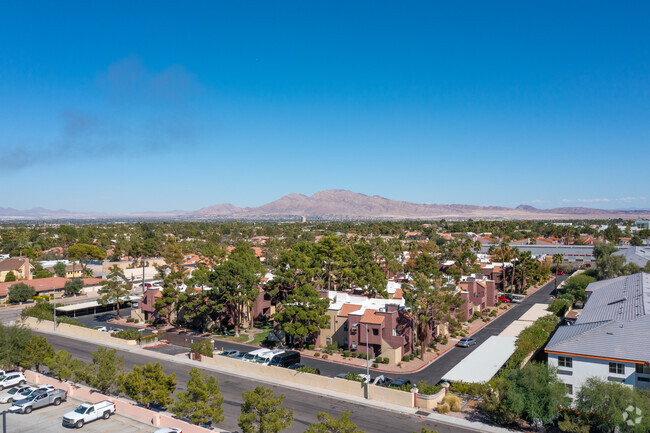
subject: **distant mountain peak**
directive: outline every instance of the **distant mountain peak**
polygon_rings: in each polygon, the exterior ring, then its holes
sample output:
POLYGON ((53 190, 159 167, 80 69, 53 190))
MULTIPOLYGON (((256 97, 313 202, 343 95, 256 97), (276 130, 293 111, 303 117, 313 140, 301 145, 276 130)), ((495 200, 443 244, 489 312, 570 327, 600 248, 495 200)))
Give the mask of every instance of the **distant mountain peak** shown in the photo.
POLYGON ((518 205, 515 209, 520 210, 533 211, 537 211, 538 209, 532 206, 523 204, 518 205))

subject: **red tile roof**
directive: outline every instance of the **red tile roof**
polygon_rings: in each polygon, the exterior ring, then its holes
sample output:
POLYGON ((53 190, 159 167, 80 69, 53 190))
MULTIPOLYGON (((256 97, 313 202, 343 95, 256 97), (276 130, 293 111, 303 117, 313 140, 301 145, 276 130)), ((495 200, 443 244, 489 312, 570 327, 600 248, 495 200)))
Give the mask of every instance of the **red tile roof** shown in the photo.
POLYGON ((359 310, 361 307, 360 305, 350 304, 344 304, 338 314, 339 317, 348 317, 349 313, 359 310))
POLYGON ((60 277, 50 277, 46 278, 31 280, 23 280, 19 281, 9 282, 0 283, 0 297, 6 296, 9 288, 13 285, 20 283, 24 283, 30 286, 34 287, 37 293, 51 291, 54 289, 58 290, 63 289, 66 282, 71 280, 66 278, 60 277))
POLYGON ((367 309, 364 313, 364 314, 360 321, 361 323, 374 324, 383 324, 384 320, 384 316, 380 316, 375 314, 376 310, 371 309, 367 309))

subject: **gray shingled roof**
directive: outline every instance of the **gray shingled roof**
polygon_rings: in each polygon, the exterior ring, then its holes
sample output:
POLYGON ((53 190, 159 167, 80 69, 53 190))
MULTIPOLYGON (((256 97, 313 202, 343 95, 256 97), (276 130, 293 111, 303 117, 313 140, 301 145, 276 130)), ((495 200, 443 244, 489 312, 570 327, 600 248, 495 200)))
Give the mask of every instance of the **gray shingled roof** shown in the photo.
POLYGON ((642 268, 647 264, 650 259, 650 247, 646 246, 635 246, 626 249, 622 249, 614 253, 616 255, 621 255, 625 258, 627 262, 636 264, 642 268))
POLYGON ((575 325, 559 327, 547 345, 545 350, 557 352, 650 362, 650 346, 647 341, 650 330, 650 274, 640 273, 591 283, 586 290, 591 293, 587 302, 575 325))
POLYGON ((641 272, 636 274, 591 283, 587 288, 587 292, 592 292, 582 312, 575 323, 578 324, 608 320, 629 321, 650 313, 650 274, 641 272))
POLYGON ((611 321, 605 324, 601 322, 581 325, 560 327, 546 347, 547 351, 561 352, 579 355, 586 355, 635 361, 650 362, 650 346, 648 342, 648 335, 650 328, 650 314, 639 319, 628 322, 611 321), (579 328, 582 333, 576 333, 571 328, 579 328))

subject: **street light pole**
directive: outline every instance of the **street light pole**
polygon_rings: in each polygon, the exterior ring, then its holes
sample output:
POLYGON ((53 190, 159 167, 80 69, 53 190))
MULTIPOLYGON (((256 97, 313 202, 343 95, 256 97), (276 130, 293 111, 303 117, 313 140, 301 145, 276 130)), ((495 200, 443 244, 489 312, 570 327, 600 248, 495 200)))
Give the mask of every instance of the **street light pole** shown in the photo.
POLYGON ((53 283, 53 330, 56 331, 56 290, 55 283, 53 283))

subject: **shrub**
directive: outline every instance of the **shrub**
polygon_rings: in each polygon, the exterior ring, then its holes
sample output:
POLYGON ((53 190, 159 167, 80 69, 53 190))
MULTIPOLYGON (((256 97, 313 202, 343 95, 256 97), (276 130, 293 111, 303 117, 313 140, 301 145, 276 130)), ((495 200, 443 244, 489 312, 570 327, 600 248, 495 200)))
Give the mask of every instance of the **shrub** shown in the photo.
POLYGON ((476 396, 482 396, 488 393, 490 384, 474 383, 455 382, 450 384, 449 390, 456 393, 461 394, 476 396))
POLYGON ((346 357, 350 357, 350 350, 344 350, 343 352, 343 356, 346 357))
POLYGON ((338 345, 337 343, 333 343, 328 345, 327 345, 323 352, 327 354, 332 354, 336 351, 338 350, 338 345))
POLYGON ((322 359, 328 359, 328 356, 330 356, 326 353, 325 352, 322 356, 322 359))
POLYGON ((36 294, 35 288, 24 283, 17 283, 12 285, 8 289, 8 299, 12 302, 24 302, 33 298, 36 294))
POLYGON ((389 363, 389 359, 388 357, 384 357, 381 362, 384 364, 388 364, 389 363))
POLYGON ((362 359, 366 359, 366 353, 360 352, 358 352, 357 355, 358 358, 362 359))
POLYGON ((408 362, 409 361, 409 357, 408 355, 404 355, 402 358, 403 363, 404 362, 408 362))
POLYGON ((437 409, 438 412, 442 414, 445 414, 449 412, 450 410, 450 408, 448 404, 444 403, 440 404, 438 404, 437 409))
POLYGON ((190 344, 191 352, 195 355, 200 355, 209 357, 213 357, 214 346, 211 340, 207 339, 195 342, 190 344))
POLYGON ((298 371, 304 372, 307 373, 319 375, 320 374, 319 371, 314 368, 306 366, 305 366, 295 369, 298 371))
POLYGON ((130 316, 126 318, 126 322, 129 323, 135 323, 136 321, 136 319, 130 316))
POLYGON ((311 350, 315 350, 315 345, 312 344, 308 346, 308 349, 311 350))
POLYGON ((139 332, 137 330, 129 329, 127 330, 122 330, 116 331, 111 334, 114 337, 127 340, 137 340, 139 341, 141 336, 139 332))
POLYGON ((451 411, 458 412, 460 412, 461 408, 461 402, 460 398, 455 395, 451 394, 447 394, 443 399, 443 403, 447 404, 450 407, 451 411))
POLYGON ((344 377, 344 379, 359 382, 364 382, 364 378, 359 375, 355 373, 347 373, 344 377))
MULTIPOLYGON (((21 317, 32 317, 36 318, 40 320, 44 320, 53 321, 54 310, 54 305, 49 303, 38 303, 30 307, 24 309, 21 313, 21 317)), ((57 323, 63 323, 72 325, 76 326, 85 327, 83 324, 66 316, 57 316, 57 323)), ((57 304, 57 307, 64 305, 62 304, 57 304)))
POLYGON ((372 366, 374 368, 378 368, 378 364, 377 363, 373 363, 372 366))
POLYGON ((317 353, 314 353, 314 357, 320 357, 320 353, 319 352, 315 352, 317 353))
POLYGON ((433 395, 437 393, 442 389, 442 385, 433 385, 423 381, 421 381, 417 383, 418 393, 424 395, 433 395))
POLYGON ((156 334, 150 334, 146 335, 141 335, 139 341, 142 343, 146 343, 158 340, 158 335, 156 334))
POLYGON ((495 317, 497 314, 497 310, 492 310, 489 314, 490 317, 495 317))

